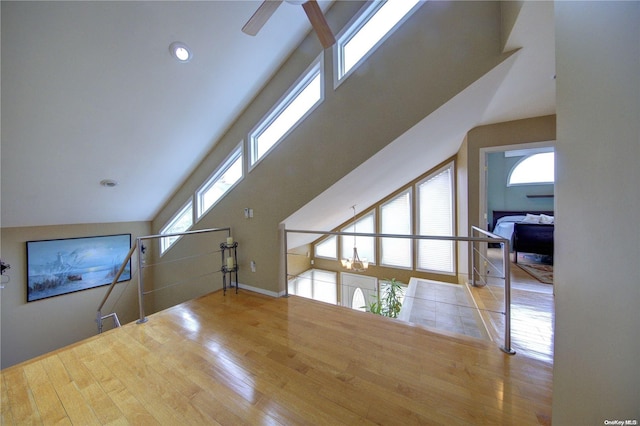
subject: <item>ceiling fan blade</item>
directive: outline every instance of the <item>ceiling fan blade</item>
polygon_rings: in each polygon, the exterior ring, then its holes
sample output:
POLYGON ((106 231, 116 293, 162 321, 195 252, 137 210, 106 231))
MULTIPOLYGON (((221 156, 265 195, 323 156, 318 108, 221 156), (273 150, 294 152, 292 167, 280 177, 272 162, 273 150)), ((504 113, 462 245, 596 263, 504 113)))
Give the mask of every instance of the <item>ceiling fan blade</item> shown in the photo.
POLYGON ((322 45, 325 49, 335 44, 335 38, 327 22, 321 9, 315 0, 310 0, 302 4, 302 5, 322 45))
POLYGON ((249 35, 255 36, 273 14, 283 1, 284 0, 265 0, 242 28, 243 32, 249 35))

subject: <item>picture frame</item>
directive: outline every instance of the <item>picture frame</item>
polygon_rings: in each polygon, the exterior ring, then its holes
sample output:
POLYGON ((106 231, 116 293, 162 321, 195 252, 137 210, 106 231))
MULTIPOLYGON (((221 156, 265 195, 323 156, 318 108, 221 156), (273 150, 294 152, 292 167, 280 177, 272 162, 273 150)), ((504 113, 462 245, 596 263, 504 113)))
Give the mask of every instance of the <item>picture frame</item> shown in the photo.
MULTIPOLYGON (((27 259, 27 302, 31 302, 57 296, 103 286, 111 283, 122 265, 131 247, 131 234, 110 235, 33 241, 26 241, 27 259)), ((131 258, 125 268, 117 282, 131 281, 131 258)))

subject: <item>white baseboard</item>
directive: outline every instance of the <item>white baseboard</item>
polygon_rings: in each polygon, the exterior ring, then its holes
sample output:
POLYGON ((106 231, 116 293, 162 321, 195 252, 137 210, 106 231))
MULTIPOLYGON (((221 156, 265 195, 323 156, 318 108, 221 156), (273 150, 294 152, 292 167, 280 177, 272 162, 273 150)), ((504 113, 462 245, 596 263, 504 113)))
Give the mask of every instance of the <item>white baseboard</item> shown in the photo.
POLYGON ((268 296, 278 298, 276 297, 281 297, 285 295, 284 291, 280 292, 276 292, 256 287, 251 286, 241 283, 238 284, 238 285, 240 289, 244 289, 261 294, 268 296))

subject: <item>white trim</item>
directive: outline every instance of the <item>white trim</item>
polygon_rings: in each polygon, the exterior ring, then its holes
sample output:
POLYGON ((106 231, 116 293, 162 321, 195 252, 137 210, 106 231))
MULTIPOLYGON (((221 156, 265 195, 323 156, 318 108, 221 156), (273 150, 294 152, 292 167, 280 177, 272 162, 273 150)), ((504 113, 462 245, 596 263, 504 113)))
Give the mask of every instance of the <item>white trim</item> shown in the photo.
POLYGON ((333 54, 333 65, 334 91, 365 61, 415 12, 426 1, 420 0, 383 36, 346 72, 342 73, 344 66, 344 47, 371 19, 389 0, 375 1, 369 2, 363 6, 360 10, 349 22, 339 34, 332 50, 333 54))
POLYGON ((503 155, 507 158, 510 157, 514 157, 532 155, 538 153, 555 152, 554 146, 544 146, 546 147, 520 149, 505 151, 503 155))
MULTIPOLYGON (((416 206, 416 210, 417 214, 415 220, 417 235, 422 235, 420 228, 419 230, 421 212, 420 209, 420 193, 419 186, 436 176, 448 170, 450 171, 450 182, 451 186, 450 190, 451 200, 451 236, 456 235, 456 200, 457 196, 456 185, 456 171, 455 160, 446 164, 434 171, 424 178, 419 181, 415 184, 416 206)), ((458 268, 457 261, 457 245, 454 241, 450 241, 451 245, 452 265, 452 271, 446 271, 423 268, 419 267, 420 254, 419 239, 416 243, 416 260, 415 271, 428 272, 448 276, 453 276, 457 275, 458 268)))
MULTIPOLYGON (((478 151, 478 158, 479 176, 477 176, 479 183, 479 197, 477 222, 483 230, 488 224, 488 181, 487 177, 488 169, 488 153, 512 151, 518 149, 537 148, 550 146, 555 148, 556 144, 556 140, 548 140, 544 141, 533 142, 496 146, 479 147, 478 151)), ((486 267, 484 262, 479 262, 479 273, 482 275, 486 274, 486 267)), ((486 245, 480 244, 481 255, 486 256, 486 245)), ((471 259, 469 259, 467 274, 470 275, 471 259)), ((474 178, 469 175, 468 179, 474 178)), ((470 217, 471 221, 474 218, 470 217)))
POLYGON ((258 122, 251 130, 248 135, 248 164, 250 172, 266 157, 273 151, 277 145, 283 140, 305 120, 325 99, 325 84, 324 55, 320 54, 276 103, 258 122), (259 157, 257 157, 257 139, 281 114, 319 74, 320 80, 320 98, 270 147, 259 157))
POLYGON ((313 257, 315 258, 331 260, 338 260, 340 259, 338 251, 338 236, 336 235, 329 235, 320 240, 318 243, 313 244, 313 257), (336 256, 334 257, 330 257, 319 255, 317 253, 317 246, 325 242, 331 238, 335 238, 335 246, 336 256))
MULTIPOLYGON (((195 222, 194 219, 194 209, 193 196, 190 196, 189 200, 183 204, 165 224, 160 229, 159 234, 170 233, 176 233, 174 232, 167 232, 168 228, 175 224, 178 218, 182 216, 189 207, 191 207, 191 225, 184 230, 185 231, 190 230, 193 226, 195 222)), ((183 237, 179 236, 171 243, 167 247, 163 249, 163 241, 168 237, 158 238, 159 246, 159 252, 161 257, 178 241, 183 237)))
POLYGON ((339 305, 353 309, 352 304, 353 292, 354 294, 356 288, 362 288, 362 286, 354 286, 353 281, 368 282, 369 286, 364 286, 363 294, 365 299, 365 310, 369 308, 372 297, 377 301, 377 298, 379 294, 380 286, 379 287, 380 280, 375 277, 347 272, 339 272, 339 300, 339 305), (347 285, 345 281, 350 281, 347 285))
MULTIPOLYGON (((414 225, 417 219, 415 215, 416 207, 414 205, 417 201, 417 196, 415 191, 412 185, 394 195, 384 202, 379 204, 378 208, 379 212, 379 218, 378 220, 380 233, 387 234, 399 234, 399 232, 386 232, 383 228, 383 208, 400 197, 408 195, 409 201, 409 233, 405 235, 410 235, 414 233, 414 225)), ((409 242, 409 265, 396 265, 383 262, 383 245, 385 238, 379 238, 379 245, 377 253, 380 260, 380 266, 403 270, 414 270, 414 260, 416 251, 415 244, 412 244, 412 240, 402 239, 409 242)))
MULTIPOLYGON (((345 230, 355 224, 371 215, 373 218, 373 231, 370 233, 376 233, 379 228, 377 221, 378 220, 376 207, 366 211, 361 216, 354 220, 353 219, 340 229, 340 232, 350 232, 345 230)), ((358 237, 364 239, 373 238, 373 259, 366 258, 369 265, 378 265, 378 259, 379 255, 378 251, 377 238, 373 237, 358 237)), ((350 247, 343 243, 346 238, 355 238, 350 236, 341 235, 338 244, 338 259, 344 259, 344 254, 343 246, 350 247)), ((353 252, 353 247, 346 249, 347 259, 353 252)), ((356 225, 356 233, 364 232, 362 230, 358 230, 356 225)), ((357 237, 355 237, 356 247, 357 245, 357 237)), ((359 256, 362 256, 362 252, 359 252, 359 256)), ((368 233, 365 230, 364 233, 368 233)))
POLYGON ((209 177, 201 184, 195 192, 195 211, 196 223, 198 222, 231 191, 244 179, 245 175, 244 152, 243 141, 241 141, 231 152, 209 177), (241 164, 242 172, 241 177, 222 194, 212 205, 201 211, 202 192, 206 189, 210 189, 215 182, 240 158, 242 159, 241 164))
MULTIPOLYGON (((246 284, 240 283, 238 283, 239 290, 240 289, 242 289, 250 291, 275 298, 282 297, 286 294, 284 291, 278 292, 263 289, 258 287, 254 287, 246 284)), ((227 291, 231 290, 228 286, 227 291)), ((232 290, 235 291, 235 289, 232 290)))

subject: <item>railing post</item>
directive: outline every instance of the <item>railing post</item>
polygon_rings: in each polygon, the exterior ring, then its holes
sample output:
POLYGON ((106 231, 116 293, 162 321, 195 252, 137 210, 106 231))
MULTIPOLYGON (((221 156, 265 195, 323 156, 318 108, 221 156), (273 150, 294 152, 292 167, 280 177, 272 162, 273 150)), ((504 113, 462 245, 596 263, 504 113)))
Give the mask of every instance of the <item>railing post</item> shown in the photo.
POLYGON ((283 297, 289 297, 288 288, 288 240, 288 232, 285 226, 283 239, 284 241, 284 276, 285 296, 283 297))
POLYGON ((505 281, 504 298, 505 302, 505 316, 504 345, 500 348, 506 353, 512 355, 516 353, 511 347, 511 290, 510 267, 510 261, 509 257, 510 251, 509 241, 501 243, 501 247, 503 252, 503 258, 505 281))
POLYGON ((98 310, 96 315, 96 319, 98 330, 98 334, 101 334, 103 329, 102 319, 101 310, 98 310))
MULTIPOLYGON (((471 260, 471 285, 475 287, 476 286, 475 273, 475 243, 472 239, 472 241, 470 241, 471 247, 471 254, 470 252, 471 260)), ((470 236, 473 237, 474 235, 474 230, 473 225, 470 230, 470 236)))
POLYGON ((147 322, 144 310, 144 292, 143 269, 142 242, 140 236, 137 239, 137 244, 139 248, 138 253, 138 291, 139 313, 139 319, 136 323, 141 324, 147 322))

